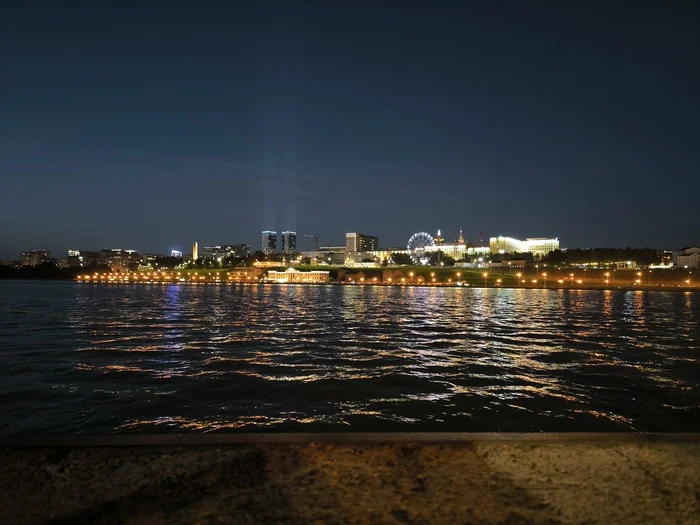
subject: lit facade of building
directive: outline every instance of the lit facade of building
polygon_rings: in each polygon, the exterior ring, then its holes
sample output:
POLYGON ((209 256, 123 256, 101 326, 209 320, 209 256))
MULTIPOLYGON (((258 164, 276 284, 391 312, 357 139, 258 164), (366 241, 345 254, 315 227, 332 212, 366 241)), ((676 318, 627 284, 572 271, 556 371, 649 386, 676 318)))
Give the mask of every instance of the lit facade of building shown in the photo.
POLYGON ((513 238, 502 236, 497 237, 491 237, 489 243, 490 253, 494 254, 499 253, 523 253, 523 241, 513 238))
POLYGON ((440 251, 443 254, 447 255, 457 261, 463 260, 466 257, 480 256, 489 254, 489 247, 476 247, 458 243, 446 243, 437 245, 427 246, 422 249, 424 254, 440 251))
POLYGON ((677 259, 678 261, 678 266, 684 268, 700 268, 700 254, 696 253, 684 255, 679 255, 677 259))
POLYGON ((171 250, 171 257, 180 258, 184 257, 183 256, 182 252, 177 250, 171 250))
POLYGON ((99 253, 97 252, 81 250, 74 250, 70 249, 66 260, 68 267, 86 267, 95 264, 99 261, 99 253))
POLYGON ((135 250, 109 249, 100 251, 99 256, 99 263, 110 267, 112 271, 121 271, 136 270, 141 260, 139 253, 135 250))
POLYGON ((270 270, 267 277, 268 281, 279 283, 327 283, 329 280, 329 272, 317 270, 309 271, 300 271, 293 268, 289 268, 285 271, 270 270))
POLYGON ((272 254, 276 253, 277 249, 277 236, 276 231, 262 231, 262 240, 261 244, 263 253, 268 254, 272 254))
POLYGON ((528 238, 523 241, 518 239, 502 236, 490 238, 489 248, 491 254, 504 253, 531 253, 536 256, 542 256, 546 255, 552 251, 559 249, 560 245, 558 238, 528 238))
POLYGON ((673 254, 673 258, 675 259, 674 266, 682 268, 700 268, 700 247, 690 247, 673 254))
POLYGON ((375 251, 379 249, 378 237, 357 233, 346 233, 346 252, 350 253, 357 252, 375 251))
POLYGON ((311 264, 343 265, 345 262, 345 246, 327 246, 325 247, 321 247, 317 250, 306 251, 301 253, 302 257, 309 257, 311 264))
POLYGON ((193 242, 192 255, 192 260, 195 261, 199 258, 198 248, 198 244, 195 240, 195 242, 193 242))
POLYGON ((49 250, 30 250, 32 251, 22 252, 22 259, 21 266, 30 266, 34 267, 40 264, 51 261, 50 260, 49 250))
POLYGON ((287 254, 291 254, 296 252, 296 232, 284 231, 282 234, 282 241, 281 248, 283 253, 287 254))
POLYGON ((674 252, 672 256, 673 266, 683 268, 700 268, 700 247, 688 247, 674 252))
POLYGON ((558 238, 528 238, 523 242, 524 252, 532 253, 535 256, 539 257, 544 256, 555 250, 559 250, 560 246, 558 238))

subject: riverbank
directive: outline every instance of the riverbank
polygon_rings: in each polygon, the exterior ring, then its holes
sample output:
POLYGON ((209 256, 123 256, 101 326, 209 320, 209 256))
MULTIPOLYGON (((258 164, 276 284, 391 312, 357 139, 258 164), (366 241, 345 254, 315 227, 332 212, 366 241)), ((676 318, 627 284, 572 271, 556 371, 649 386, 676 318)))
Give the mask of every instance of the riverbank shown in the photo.
POLYGON ((91 285, 104 284, 112 285, 129 284, 170 284, 200 286, 206 285, 251 286, 267 285, 280 286, 327 286, 401 288, 441 288, 488 289, 527 290, 571 290, 580 291, 584 290, 613 291, 654 291, 677 292, 691 292, 700 290, 700 285, 673 285, 661 284, 653 286, 639 285, 610 285, 593 283, 587 284, 561 285, 535 285, 531 284, 510 286, 498 283, 490 285, 460 283, 411 283, 377 282, 339 282, 317 283, 285 283, 271 282, 264 280, 247 282, 220 280, 201 280, 197 281, 160 279, 152 280, 124 280, 93 279, 89 280, 77 280, 91 285))
MULTIPOLYGON (((227 443, 225 435, 209 445, 157 446, 158 435, 142 441, 152 446, 74 446, 4 449, 0 454, 0 500, 4 521, 15 524, 64 523, 373 523, 396 524, 425 523, 617 523, 698 523, 700 519, 700 445, 695 435, 670 440, 641 438, 635 435, 592 435, 587 439, 575 434, 554 436, 538 434, 454 435, 449 440, 443 436, 388 434, 370 439, 344 434, 319 435, 325 439, 276 434, 282 439, 272 443, 259 435, 227 443)), ((104 443, 118 444, 119 436, 106 436, 104 443)), ((173 436, 161 436, 160 443, 174 443, 173 436)))

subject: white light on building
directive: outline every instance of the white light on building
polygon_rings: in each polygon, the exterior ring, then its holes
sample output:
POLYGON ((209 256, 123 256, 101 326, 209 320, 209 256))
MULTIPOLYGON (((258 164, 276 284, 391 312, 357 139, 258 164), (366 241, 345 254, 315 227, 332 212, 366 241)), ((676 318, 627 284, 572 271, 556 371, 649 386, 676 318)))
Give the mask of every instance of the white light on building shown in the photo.
POLYGON ((285 271, 280 271, 272 270, 268 271, 268 281, 279 283, 327 283, 329 279, 329 271, 322 271, 318 270, 308 271, 300 271, 293 268, 289 268, 285 271))

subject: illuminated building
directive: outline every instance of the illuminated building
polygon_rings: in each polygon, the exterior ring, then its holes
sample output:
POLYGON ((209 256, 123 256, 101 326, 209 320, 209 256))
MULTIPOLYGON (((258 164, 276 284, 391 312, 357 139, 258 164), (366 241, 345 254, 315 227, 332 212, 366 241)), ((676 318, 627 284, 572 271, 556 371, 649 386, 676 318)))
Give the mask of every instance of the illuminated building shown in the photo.
POLYGON ((446 244, 427 246, 422 248, 422 253, 426 254, 438 251, 452 258, 456 261, 460 261, 466 257, 489 255, 489 247, 480 247, 470 246, 466 244, 452 243, 446 243, 446 244))
POLYGON ((517 239, 503 236, 490 237, 490 253, 496 254, 497 253, 523 253, 523 242, 517 239))
POLYGON ((284 231, 282 235, 281 245, 282 253, 291 254, 296 252, 296 232, 284 231))
POLYGON ((306 251, 301 253, 302 257, 308 257, 311 264, 343 265, 346 259, 345 254, 345 246, 324 246, 326 247, 321 247, 317 250, 306 251))
POLYGON ((560 248, 560 244, 558 238, 527 238, 524 242, 524 252, 531 253, 537 257, 544 256, 560 248))
POLYGON ((194 243, 193 241, 192 256, 192 260, 195 261, 199 258, 198 249, 198 244, 196 240, 194 243))
POLYGON ((69 249, 66 261, 69 267, 86 267, 98 262, 100 253, 91 251, 69 249))
POLYGON ((139 253, 135 250, 110 249, 106 249, 99 252, 99 263, 110 267, 112 271, 117 271, 136 270, 141 260, 139 253))
POLYGON ((148 268, 154 268, 155 266, 154 264, 157 259, 164 257, 163 255, 159 254, 143 254, 140 261, 141 263, 141 267, 148 268))
POLYGON ((485 255, 489 253, 489 248, 485 247, 478 247, 467 244, 464 238, 462 228, 460 228, 458 237, 456 241, 452 243, 446 243, 442 237, 439 229, 434 244, 428 243, 421 247, 415 250, 416 254, 420 256, 439 251, 440 253, 449 256, 457 262, 469 257, 485 255))
POLYGON ((673 261, 675 267, 686 268, 700 268, 700 247, 688 247, 673 253, 673 261))
POLYGON ((293 268, 289 268, 285 271, 270 270, 267 277, 268 281, 280 283, 327 283, 329 279, 329 272, 317 270, 309 271, 300 271, 293 268))
POLYGON ((376 251, 379 247, 378 237, 357 233, 346 233, 346 252, 349 253, 359 252, 376 251))
POLYGON ((276 231, 262 231, 262 249, 263 253, 268 254, 272 254, 276 253, 277 249, 277 238, 276 231))
POLYGON ((49 250, 30 250, 32 251, 22 252, 22 259, 21 266, 30 266, 34 267, 40 264, 50 261, 49 250))
POLYGON ((371 255, 367 255, 366 252, 378 251, 378 237, 359 233, 346 233, 345 260, 345 264, 350 265, 360 262, 367 262, 375 260, 371 255))
POLYGON ((182 252, 177 250, 171 250, 171 257, 182 258, 183 256, 182 252))
POLYGON ((559 249, 560 244, 558 238, 528 238, 523 241, 515 238, 501 236, 490 238, 490 253, 494 254, 515 253, 531 253, 536 256, 542 256, 546 255, 552 251, 559 249))

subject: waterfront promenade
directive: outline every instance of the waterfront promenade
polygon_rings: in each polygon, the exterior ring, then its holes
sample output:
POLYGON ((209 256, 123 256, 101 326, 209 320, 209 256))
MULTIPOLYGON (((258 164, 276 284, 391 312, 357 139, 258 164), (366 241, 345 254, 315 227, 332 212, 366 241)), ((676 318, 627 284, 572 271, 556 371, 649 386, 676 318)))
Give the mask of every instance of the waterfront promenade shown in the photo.
POLYGON ((23 439, 23 444, 39 447, 4 448, 0 454, 4 468, 0 472, 0 504, 7 524, 69 523, 281 523, 378 523, 382 524, 457 523, 558 524, 627 523, 688 524, 700 522, 700 446, 697 435, 645 437, 633 434, 470 434, 305 434, 211 434, 183 436, 108 436, 95 438, 23 439))
MULTIPOLYGON (((331 279, 325 282, 291 283, 289 284, 331 284, 377 286, 411 286, 542 289, 617 290, 673 290, 690 291, 700 289, 700 280, 692 279, 692 271, 682 270, 645 271, 637 270, 625 270, 611 271, 601 270, 579 271, 572 269, 557 269, 541 272, 535 268, 506 270, 500 269, 483 270, 425 267, 395 267, 391 268, 360 269, 331 268, 331 279)), ((253 268, 235 268, 227 269, 139 271, 81 274, 76 277, 77 282, 123 284, 137 283, 224 284, 256 284, 269 282, 265 270, 253 268)))

